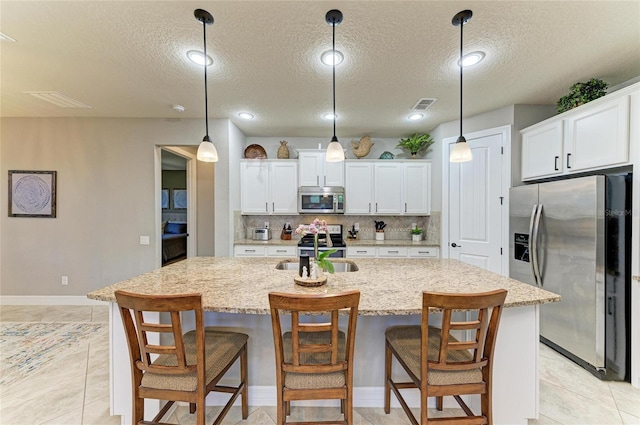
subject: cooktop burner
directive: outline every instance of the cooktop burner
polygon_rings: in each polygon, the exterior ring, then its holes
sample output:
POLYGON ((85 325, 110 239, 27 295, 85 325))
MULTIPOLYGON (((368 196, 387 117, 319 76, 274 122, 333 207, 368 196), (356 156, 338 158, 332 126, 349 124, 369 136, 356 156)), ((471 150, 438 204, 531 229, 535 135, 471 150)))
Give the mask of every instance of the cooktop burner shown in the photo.
MULTIPOLYGON (((346 245, 343 239, 342 232, 342 225, 327 225, 327 229, 331 242, 331 246, 338 248, 344 248, 346 245)), ((314 247, 314 234, 307 234, 302 237, 298 243, 298 247, 314 247)), ((319 233, 318 238, 318 247, 327 247, 327 233, 319 233)))

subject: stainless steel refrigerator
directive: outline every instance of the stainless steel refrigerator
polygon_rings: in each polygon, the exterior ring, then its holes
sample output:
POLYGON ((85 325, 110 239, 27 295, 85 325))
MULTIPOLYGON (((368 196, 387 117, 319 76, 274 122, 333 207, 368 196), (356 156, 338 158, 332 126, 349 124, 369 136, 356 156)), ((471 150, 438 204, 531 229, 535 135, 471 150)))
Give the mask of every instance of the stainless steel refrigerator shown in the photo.
POLYGON ((521 186, 510 189, 510 277, 562 295, 562 302, 540 305, 540 333, 542 342, 575 361, 601 379, 630 381, 630 303, 631 173, 621 173, 608 175, 597 175, 521 186))

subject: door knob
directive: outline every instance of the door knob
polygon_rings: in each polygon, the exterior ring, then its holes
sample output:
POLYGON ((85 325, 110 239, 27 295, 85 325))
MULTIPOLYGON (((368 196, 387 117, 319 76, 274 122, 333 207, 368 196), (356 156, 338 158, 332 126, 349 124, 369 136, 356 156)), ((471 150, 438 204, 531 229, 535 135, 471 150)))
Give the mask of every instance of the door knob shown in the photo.
POLYGON ((461 245, 457 245, 454 241, 454 243, 451 243, 451 247, 455 248, 457 247, 461 247, 461 245))

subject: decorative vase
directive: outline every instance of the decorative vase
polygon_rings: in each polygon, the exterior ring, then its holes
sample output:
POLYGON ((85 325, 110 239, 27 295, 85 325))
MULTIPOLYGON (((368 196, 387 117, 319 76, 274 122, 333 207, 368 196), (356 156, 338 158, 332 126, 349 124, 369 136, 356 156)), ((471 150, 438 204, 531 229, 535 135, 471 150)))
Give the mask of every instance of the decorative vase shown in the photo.
POLYGON ((384 231, 376 231, 375 234, 375 240, 378 241, 384 241, 385 236, 384 231))
POLYGON ((415 242, 420 242, 422 238, 422 234, 412 234, 412 241, 415 242))
POLYGON ((412 152, 411 154, 411 158, 414 159, 418 158, 417 157, 417 152, 412 152))
POLYGON ((288 159, 290 158, 290 154, 289 150, 287 146, 287 142, 283 140, 284 141, 280 141, 280 146, 277 151, 277 158, 280 159, 288 159))

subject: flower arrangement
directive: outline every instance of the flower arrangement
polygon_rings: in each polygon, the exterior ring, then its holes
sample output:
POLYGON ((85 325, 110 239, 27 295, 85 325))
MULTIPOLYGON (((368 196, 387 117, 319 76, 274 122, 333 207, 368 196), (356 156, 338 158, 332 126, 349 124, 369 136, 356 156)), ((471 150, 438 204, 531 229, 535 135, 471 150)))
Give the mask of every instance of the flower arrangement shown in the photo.
POLYGON ((311 224, 307 225, 302 224, 294 231, 298 235, 305 235, 310 233, 314 235, 314 253, 315 261, 317 265, 332 275, 334 272, 334 267, 332 263, 328 258, 332 253, 338 252, 335 248, 318 253, 318 234, 322 231, 326 232, 327 229, 326 220, 320 220, 316 218, 311 224))

